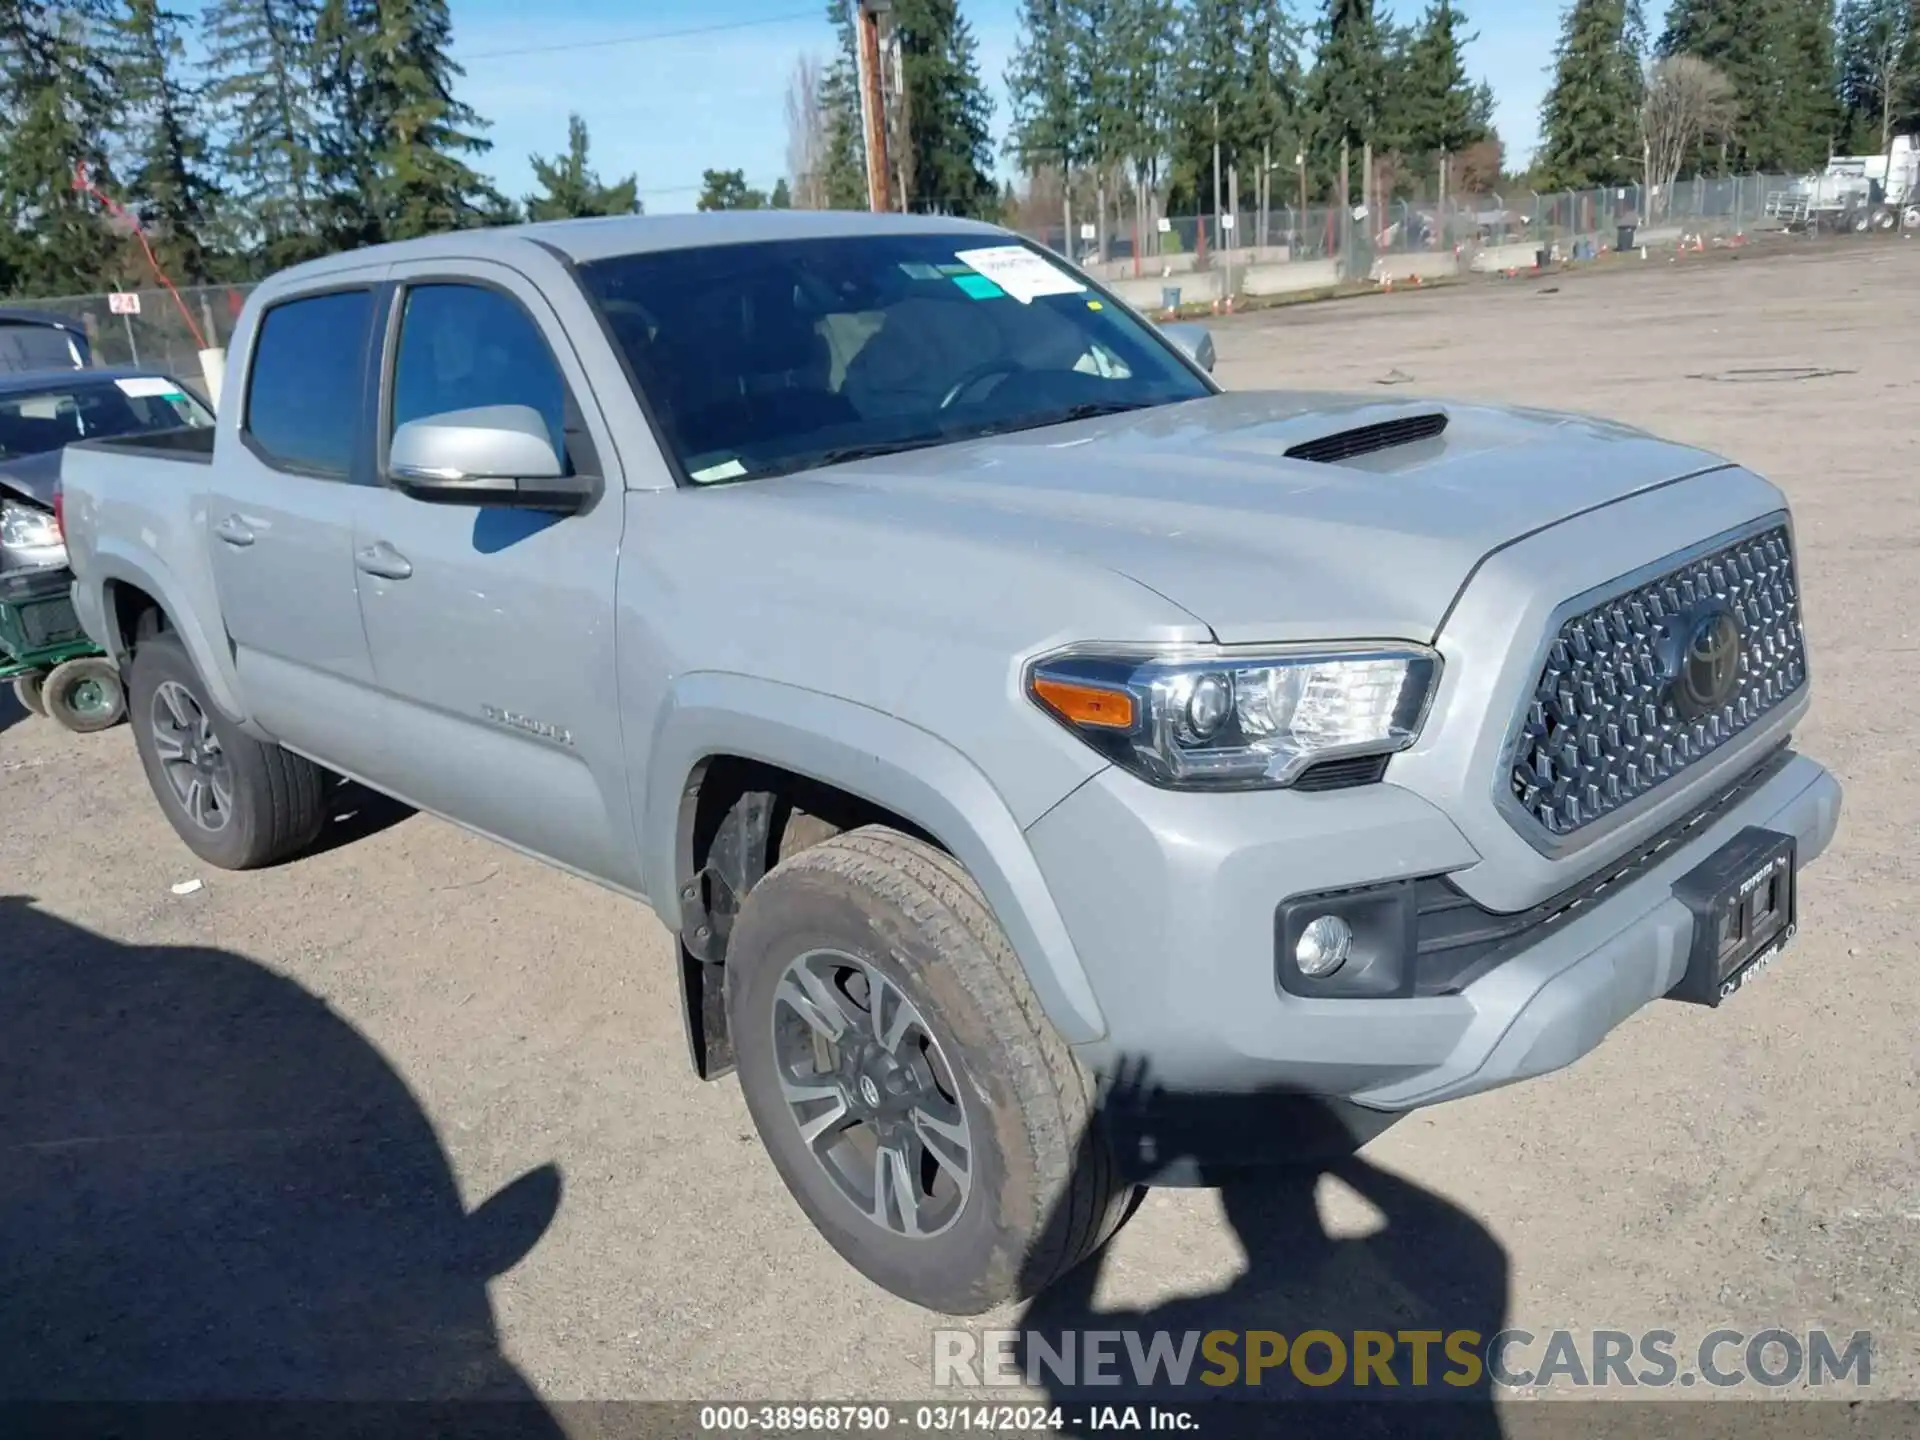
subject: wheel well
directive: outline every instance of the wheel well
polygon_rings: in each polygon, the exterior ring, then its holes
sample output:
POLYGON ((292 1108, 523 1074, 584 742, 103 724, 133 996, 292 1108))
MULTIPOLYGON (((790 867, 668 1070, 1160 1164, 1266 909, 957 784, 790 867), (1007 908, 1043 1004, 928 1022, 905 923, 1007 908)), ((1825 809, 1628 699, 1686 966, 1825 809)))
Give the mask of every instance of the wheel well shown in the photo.
POLYGON ((684 1010, 693 1062, 702 1078, 718 1078, 732 1069, 733 1053, 726 1023, 722 971, 733 923, 747 894, 780 860, 841 833, 870 824, 884 824, 941 848, 939 841, 904 816, 850 792, 793 771, 736 756, 718 755, 706 758, 689 777, 681 797, 675 880, 682 919, 679 940, 684 1010))
POLYGON ((139 587, 125 581, 108 581, 105 593, 113 635, 122 653, 131 653, 139 639, 165 628, 168 621, 165 612, 158 602, 139 587))

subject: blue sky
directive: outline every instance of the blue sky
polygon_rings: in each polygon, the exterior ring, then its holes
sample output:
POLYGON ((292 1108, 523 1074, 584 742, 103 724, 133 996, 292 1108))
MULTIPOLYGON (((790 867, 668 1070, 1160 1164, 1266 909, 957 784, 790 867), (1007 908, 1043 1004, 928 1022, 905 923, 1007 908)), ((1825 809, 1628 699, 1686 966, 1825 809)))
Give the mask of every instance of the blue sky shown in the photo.
MULTIPOLYGON (((569 111, 578 111, 590 127, 595 167, 608 179, 636 173, 649 212, 690 210, 704 169, 743 169, 752 185, 769 186, 785 172, 785 94, 795 63, 803 53, 826 57, 833 46, 824 0, 551 0, 552 10, 537 10, 520 0, 452 0, 456 56, 468 70, 458 93, 493 123, 485 167, 516 198, 533 188, 527 156, 563 150, 569 111)), ((1499 98, 1498 123, 1513 164, 1523 162, 1537 141, 1539 103, 1546 88, 1560 5, 1549 0, 1462 0, 1477 39, 1466 55, 1471 74, 1491 81, 1499 98)), ((1015 44, 1015 0, 960 0, 979 42, 982 68, 998 107, 996 137, 1007 119, 1002 77, 1015 44)), ((1425 0, 1385 0, 1385 10, 1407 19, 1425 9, 1425 0)))

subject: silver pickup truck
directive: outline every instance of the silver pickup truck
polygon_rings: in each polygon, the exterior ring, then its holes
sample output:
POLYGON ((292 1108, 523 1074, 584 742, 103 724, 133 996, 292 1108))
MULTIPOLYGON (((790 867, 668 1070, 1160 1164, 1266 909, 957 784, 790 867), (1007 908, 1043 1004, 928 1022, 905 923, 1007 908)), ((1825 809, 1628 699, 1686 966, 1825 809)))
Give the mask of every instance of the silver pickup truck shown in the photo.
POLYGON ((79 613, 126 669, 134 737, 157 798, 189 848, 237 870, 294 858, 321 833, 331 779, 343 775, 646 902, 677 938, 687 1034, 699 1074, 735 1073, 773 1164, 823 1236, 876 1283, 934 1309, 969 1314, 1038 1289, 1105 1242, 1140 1186, 1302 1158, 1280 1118, 1312 1106, 1357 1141, 1409 1110, 1566 1067, 1658 997, 1719 1005, 1792 940, 1798 875, 1835 833, 1839 786, 1788 741, 1810 700, 1792 522, 1781 492, 1740 465, 1590 418, 1476 406, 1221 390, 1194 336, 1163 333, 1064 261, 994 227, 946 219, 774 213, 595 220, 452 235, 308 263, 264 283, 241 316, 214 432, 72 446, 61 473, 79 613))

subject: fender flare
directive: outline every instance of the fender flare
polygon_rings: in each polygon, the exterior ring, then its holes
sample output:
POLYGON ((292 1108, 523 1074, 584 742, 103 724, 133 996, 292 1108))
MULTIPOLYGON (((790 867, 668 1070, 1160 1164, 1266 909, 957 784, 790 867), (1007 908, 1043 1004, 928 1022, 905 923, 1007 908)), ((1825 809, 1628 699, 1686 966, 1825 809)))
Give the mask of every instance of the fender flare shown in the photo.
POLYGON ((676 933, 682 925, 677 852, 682 797, 689 777, 713 755, 730 755, 779 767, 832 786, 908 818, 947 848, 975 880, 1023 966, 1046 1015, 1070 1044, 1100 1039, 1107 1030, 1090 982, 1021 827, 989 779, 958 750, 917 726, 868 707, 799 687, 730 673, 696 672, 678 677, 667 695, 648 750, 640 835, 646 890, 663 922, 676 933))
POLYGON ((94 554, 85 583, 98 610, 106 647, 117 665, 125 669, 130 653, 130 637, 122 634, 110 594, 114 584, 125 584, 143 591, 161 607, 209 691, 209 698, 234 722, 251 727, 251 716, 241 702, 237 678, 230 655, 207 634, 185 592, 185 587, 162 568, 145 566, 115 549, 101 549, 94 554))

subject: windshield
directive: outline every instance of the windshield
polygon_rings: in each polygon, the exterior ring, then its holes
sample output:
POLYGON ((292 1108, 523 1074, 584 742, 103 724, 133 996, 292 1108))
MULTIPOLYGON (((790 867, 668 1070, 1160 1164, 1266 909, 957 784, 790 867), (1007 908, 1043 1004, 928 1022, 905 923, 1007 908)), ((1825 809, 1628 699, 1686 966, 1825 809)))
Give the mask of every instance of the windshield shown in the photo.
POLYGON ((70 382, 27 391, 0 390, 0 459, 10 459, 57 450, 78 440, 151 433, 186 428, 203 428, 215 424, 212 413, 178 384, 164 377, 137 376, 107 380, 70 382))
POLYGON ((581 266, 584 284, 630 364, 670 448, 692 480, 705 483, 783 474, 850 459, 1193 399, 1215 393, 1162 338, 1094 292, 1050 256, 1012 238, 963 232, 835 237, 669 250, 617 257, 581 266))

